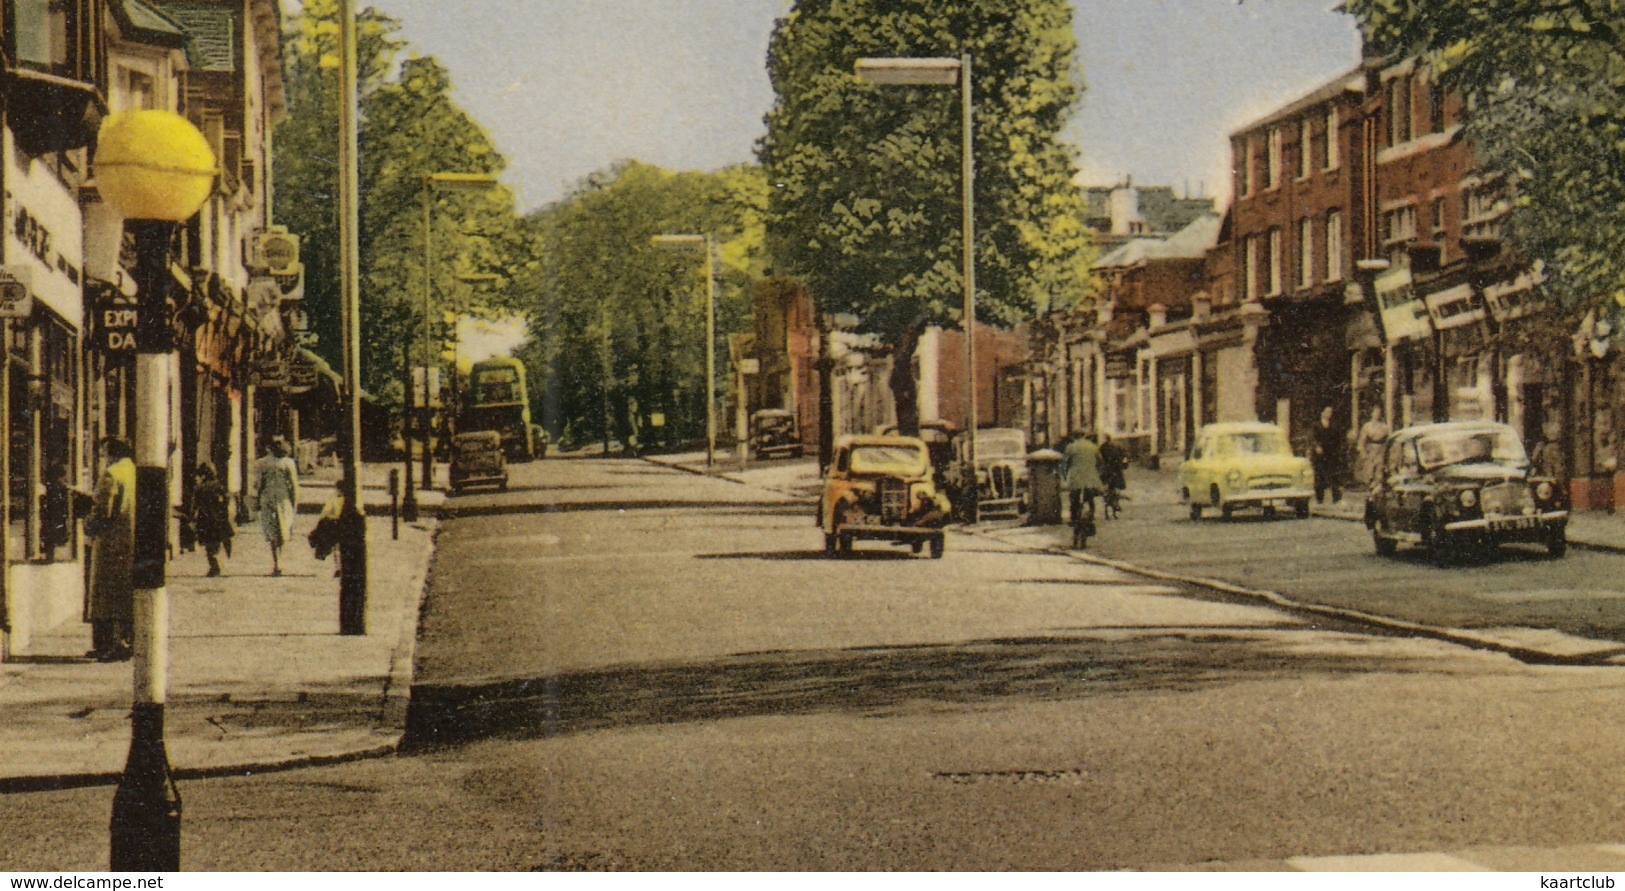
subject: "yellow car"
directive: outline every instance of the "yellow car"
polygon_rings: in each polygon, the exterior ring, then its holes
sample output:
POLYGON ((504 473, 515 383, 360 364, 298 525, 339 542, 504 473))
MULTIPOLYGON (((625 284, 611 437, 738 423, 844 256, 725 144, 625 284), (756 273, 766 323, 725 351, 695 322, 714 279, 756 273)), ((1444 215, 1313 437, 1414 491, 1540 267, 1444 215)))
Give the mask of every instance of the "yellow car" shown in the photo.
POLYGON ((931 558, 940 558, 944 550, 944 526, 950 514, 949 500, 937 490, 927 445, 919 438, 902 436, 845 436, 837 441, 819 503, 818 522, 823 532, 826 556, 849 554, 855 540, 882 540, 910 545, 916 554, 929 545, 931 558))
POLYGON ((1199 520, 1205 507, 1216 508, 1227 519, 1238 506, 1263 509, 1268 516, 1278 507, 1291 507, 1299 517, 1307 517, 1314 492, 1314 474, 1308 459, 1293 454, 1284 431, 1278 425, 1258 422, 1232 422, 1205 425, 1197 434, 1189 455, 1179 466, 1178 477, 1182 500, 1188 502, 1191 520, 1199 520))

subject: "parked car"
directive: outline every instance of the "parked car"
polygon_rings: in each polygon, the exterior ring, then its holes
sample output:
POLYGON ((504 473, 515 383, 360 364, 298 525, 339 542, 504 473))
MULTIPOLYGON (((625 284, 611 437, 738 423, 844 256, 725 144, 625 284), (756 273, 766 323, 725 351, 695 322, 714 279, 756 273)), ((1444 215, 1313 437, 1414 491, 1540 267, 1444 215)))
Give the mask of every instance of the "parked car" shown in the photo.
POLYGON ((758 459, 767 459, 780 456, 796 458, 803 456, 804 446, 800 440, 795 417, 790 411, 779 409, 764 409, 753 413, 750 422, 750 445, 753 456, 758 459))
MULTIPOLYGON (((976 431, 975 480, 979 518, 1013 517, 1025 514, 1029 508, 1029 475, 1026 434, 1020 428, 984 428, 976 431)), ((968 439, 962 435, 955 439, 956 463, 963 467, 969 465, 968 439)))
POLYGON ((500 489, 505 489, 508 482, 508 473, 501 434, 496 431, 474 431, 455 435, 452 441, 452 453, 450 461, 450 487, 454 494, 471 485, 494 485, 500 489))
POLYGON ((1426 548, 1435 562, 1446 562, 1460 548, 1473 545, 1494 546, 1506 541, 1542 543, 1553 558, 1566 554, 1567 495, 1552 477, 1533 475, 1523 444, 1510 426, 1492 422, 1454 422, 1411 426, 1393 433, 1385 440, 1381 466, 1371 487, 1364 518, 1379 555, 1392 555, 1401 541, 1426 548))
POLYGON ((1228 520, 1238 507, 1261 509, 1268 515, 1278 508, 1292 507, 1298 517, 1307 517, 1314 492, 1314 474, 1309 459, 1293 454, 1285 431, 1278 425, 1260 422, 1230 422, 1205 425, 1199 430, 1186 459, 1180 463, 1177 474, 1182 500, 1188 502, 1190 519, 1199 521, 1205 508, 1216 508, 1228 520))
POLYGON ((855 540, 881 540, 910 545, 916 554, 928 545, 931 557, 941 558, 945 544, 943 528, 949 517, 950 504, 937 488, 926 445, 920 438, 900 436, 846 436, 837 441, 818 507, 818 522, 824 534, 825 554, 832 556, 849 553, 855 540))

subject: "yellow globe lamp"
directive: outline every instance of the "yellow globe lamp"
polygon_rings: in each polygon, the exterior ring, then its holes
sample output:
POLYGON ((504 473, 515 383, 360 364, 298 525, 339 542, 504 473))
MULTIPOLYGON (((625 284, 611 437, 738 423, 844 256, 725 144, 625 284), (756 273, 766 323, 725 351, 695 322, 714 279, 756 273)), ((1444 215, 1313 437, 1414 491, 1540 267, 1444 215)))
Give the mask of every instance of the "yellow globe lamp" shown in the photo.
POLYGON ((181 222, 196 214, 210 195, 216 170, 216 158, 205 136, 183 116, 167 111, 141 110, 110 114, 101 124, 94 164, 95 179, 101 198, 127 218, 181 222))

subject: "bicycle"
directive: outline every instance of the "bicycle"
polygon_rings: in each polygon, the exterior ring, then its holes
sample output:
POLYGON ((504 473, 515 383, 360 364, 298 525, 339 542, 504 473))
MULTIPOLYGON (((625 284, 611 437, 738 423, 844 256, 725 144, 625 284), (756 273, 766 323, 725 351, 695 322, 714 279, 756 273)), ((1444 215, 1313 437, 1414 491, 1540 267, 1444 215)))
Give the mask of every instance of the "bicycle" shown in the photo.
POLYGON ((1096 533, 1096 508, 1095 501, 1098 491, 1091 489, 1081 492, 1074 490, 1071 494, 1071 505, 1072 547, 1076 550, 1081 550, 1087 547, 1088 539, 1096 533))

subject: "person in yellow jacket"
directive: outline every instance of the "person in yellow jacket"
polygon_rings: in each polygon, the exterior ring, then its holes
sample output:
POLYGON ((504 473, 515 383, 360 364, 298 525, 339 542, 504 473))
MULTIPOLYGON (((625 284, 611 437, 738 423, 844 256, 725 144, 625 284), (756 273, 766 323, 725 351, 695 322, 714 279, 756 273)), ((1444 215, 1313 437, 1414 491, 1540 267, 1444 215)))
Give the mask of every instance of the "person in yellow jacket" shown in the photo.
POLYGON ((92 649, 86 656, 104 662, 129 660, 132 654, 133 618, 133 583, 136 469, 131 446, 123 440, 111 438, 104 441, 104 450, 109 463, 101 476, 94 494, 91 510, 85 521, 85 532, 93 539, 85 618, 92 624, 92 649))

